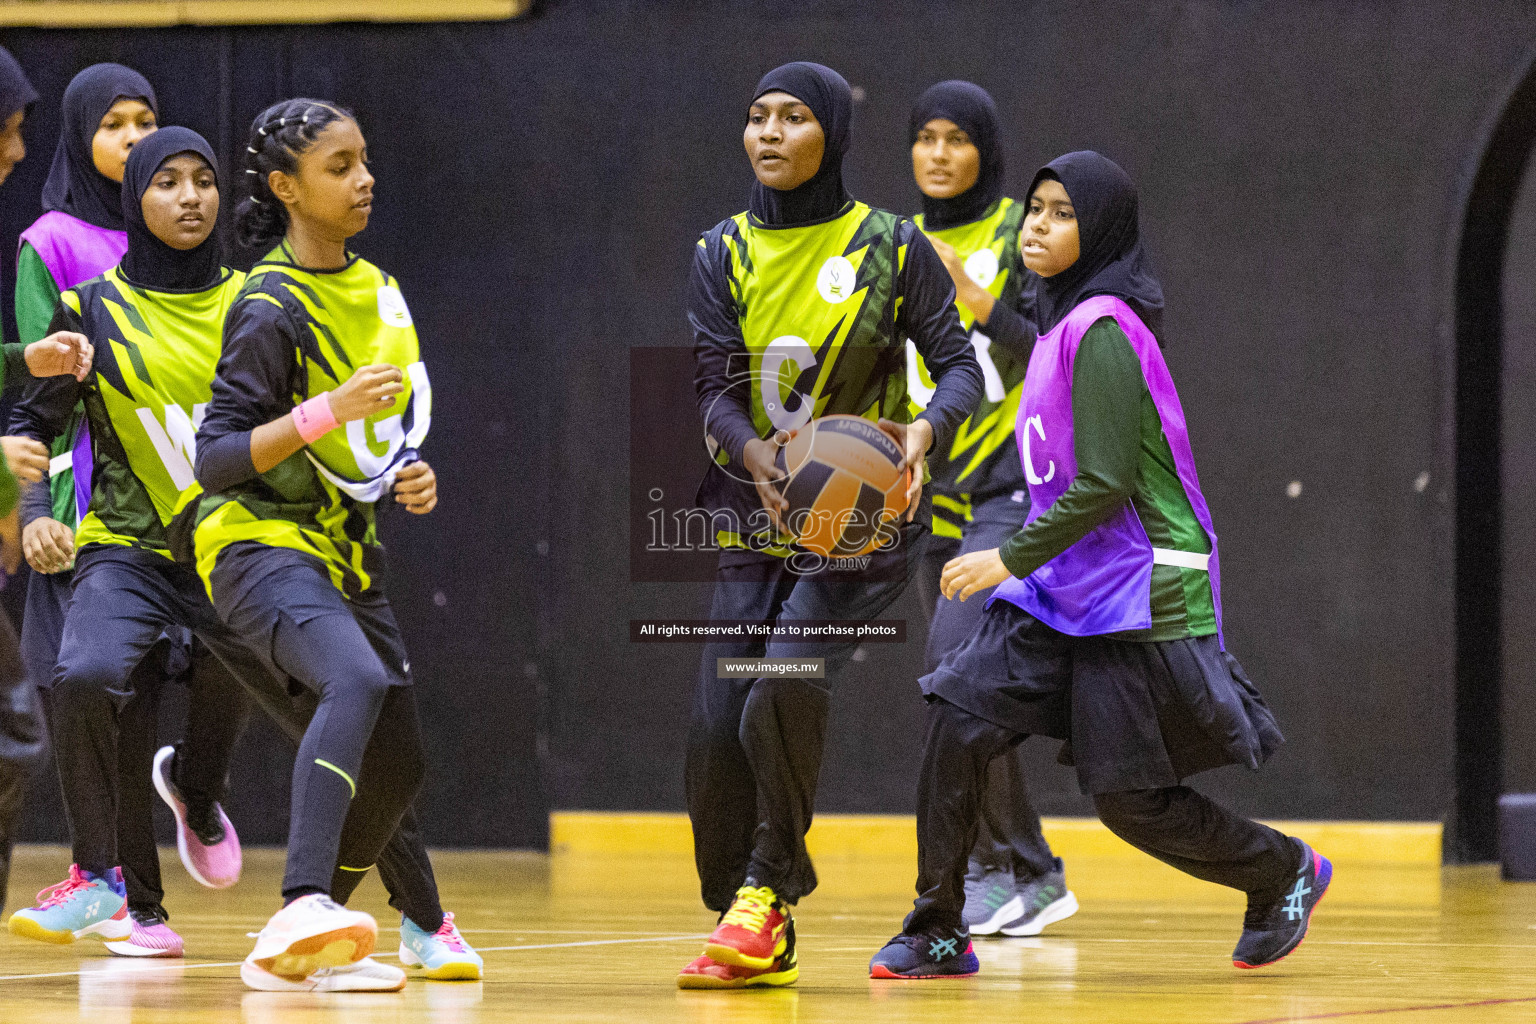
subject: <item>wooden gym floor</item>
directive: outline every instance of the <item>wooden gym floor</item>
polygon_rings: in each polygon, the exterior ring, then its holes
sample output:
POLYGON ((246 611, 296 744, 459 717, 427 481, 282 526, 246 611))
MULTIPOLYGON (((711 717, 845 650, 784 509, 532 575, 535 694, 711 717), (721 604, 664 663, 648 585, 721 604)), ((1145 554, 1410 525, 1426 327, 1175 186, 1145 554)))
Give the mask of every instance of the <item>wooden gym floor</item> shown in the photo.
MULTIPOLYGON (((811 1024, 826 1021, 1047 1021, 1053 1024, 1171 1024, 1357 1020, 1387 1024, 1499 1024, 1536 1018, 1536 887, 1500 883, 1495 869, 1343 860, 1305 946, 1280 965, 1257 972, 1237 972, 1227 959, 1240 927, 1241 896, 1189 879, 1133 852, 1073 856, 1066 870, 1084 909, 1040 938, 977 940, 983 973, 970 980, 874 983, 865 976, 867 959, 897 928, 910 900, 914 866, 908 849, 820 856, 821 888, 799 907, 801 983, 790 991, 682 992, 673 987, 676 970, 695 955, 712 920, 697 902, 691 860, 685 853, 588 852, 568 847, 554 855, 449 851, 434 856, 444 898, 487 961, 484 983, 411 983, 403 994, 297 995, 249 992, 238 981, 237 965, 274 906, 282 856, 274 850, 248 850, 245 879, 233 890, 212 893, 189 882, 171 849, 162 851, 172 921, 188 941, 186 961, 133 961, 110 957, 94 939, 59 948, 0 934, 0 1023, 168 1024, 233 1021, 308 1024, 478 1024, 603 1020, 697 1024, 811 1024)), ((67 858, 60 848, 20 849, 11 886, 12 905, 63 876, 67 858)), ((394 953, 396 923, 374 878, 353 903, 380 918, 382 949, 394 953)))

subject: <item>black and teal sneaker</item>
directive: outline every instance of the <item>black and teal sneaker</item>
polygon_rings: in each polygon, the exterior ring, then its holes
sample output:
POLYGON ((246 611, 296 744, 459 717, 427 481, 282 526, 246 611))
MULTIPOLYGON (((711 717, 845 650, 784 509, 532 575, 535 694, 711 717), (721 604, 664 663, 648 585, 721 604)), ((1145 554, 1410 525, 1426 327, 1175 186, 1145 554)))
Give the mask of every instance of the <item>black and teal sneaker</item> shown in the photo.
POLYGON ((1234 967, 1252 969, 1269 965, 1279 961, 1299 947, 1307 932, 1311 916, 1330 885, 1333 871, 1330 861, 1313 850, 1301 840, 1295 839, 1302 852, 1301 862, 1293 882, 1277 897, 1268 897, 1257 900, 1251 895, 1244 921, 1244 929, 1233 955, 1234 967))
POLYGON ((918 935, 898 934, 871 959, 869 977, 880 979, 930 979, 974 976, 979 970, 979 961, 973 950, 968 932, 959 931, 938 935, 918 935))

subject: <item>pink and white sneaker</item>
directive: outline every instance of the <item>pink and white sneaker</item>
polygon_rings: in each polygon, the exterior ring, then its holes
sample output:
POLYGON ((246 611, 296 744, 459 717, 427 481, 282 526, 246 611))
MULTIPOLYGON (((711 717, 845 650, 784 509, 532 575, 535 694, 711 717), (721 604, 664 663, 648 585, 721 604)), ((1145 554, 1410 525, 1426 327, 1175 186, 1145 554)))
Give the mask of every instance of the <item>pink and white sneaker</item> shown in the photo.
POLYGON ((155 754, 152 771, 153 784, 157 792, 175 816, 177 828, 177 846, 181 861, 191 876, 202 885, 212 888, 226 888, 238 883, 242 867, 242 855, 239 840, 234 828, 219 804, 212 804, 213 817, 206 821, 189 823, 188 807, 170 778, 170 764, 175 754, 174 746, 164 746, 155 754))
POLYGON ((136 957, 178 958, 184 956, 184 945, 181 936, 169 927, 162 916, 154 910, 145 912, 130 910, 129 915, 132 920, 132 928, 128 939, 105 943, 106 949, 117 956, 136 957))

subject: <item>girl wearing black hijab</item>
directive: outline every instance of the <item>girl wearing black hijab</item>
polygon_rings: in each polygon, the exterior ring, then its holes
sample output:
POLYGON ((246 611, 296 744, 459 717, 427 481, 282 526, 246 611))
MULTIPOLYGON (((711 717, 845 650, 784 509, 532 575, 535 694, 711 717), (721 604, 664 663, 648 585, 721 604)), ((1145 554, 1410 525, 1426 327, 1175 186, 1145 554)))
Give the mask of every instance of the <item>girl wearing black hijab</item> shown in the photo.
MULTIPOLYGON (((988 92, 970 82, 945 80, 924 91, 913 110, 908 128, 914 177, 922 195, 923 213, 916 219, 943 260, 957 289, 957 308, 984 372, 985 393, 947 452, 930 460, 935 523, 919 579, 926 608, 932 609, 926 652, 926 671, 932 671, 944 655, 962 643, 980 619, 983 603, 943 600, 938 587, 943 566, 959 554, 995 548, 1020 528, 1028 509, 1025 481, 1012 437, 1025 371, 1035 339, 1032 307, 1019 245, 1025 205, 1003 195, 1004 157, 996 108, 988 92)), ((1051 851, 1029 797, 1019 751, 1011 751, 991 764, 978 841, 967 872, 965 922, 973 935, 1033 935, 1076 912, 1076 898, 1066 886, 1062 863, 1051 851)), ((920 359, 909 343, 909 384, 913 402, 921 407, 928 395, 920 359)))
MULTIPOLYGON (((933 248, 910 221, 851 199, 842 180, 842 161, 849 147, 853 106, 850 87, 839 74, 821 65, 799 62, 777 68, 761 79, 749 102, 743 141, 755 174, 748 210, 716 225, 697 244, 688 315, 695 335, 696 394, 714 458, 698 497, 711 513, 722 548, 710 618, 720 620, 864 620, 877 616, 895 600, 917 571, 932 511, 921 490, 927 449, 943 450, 981 392, 981 374, 955 310, 953 284, 933 248), (789 433, 809 423, 813 411, 861 415, 902 442, 914 479, 898 541, 874 553, 863 570, 844 569, 798 547, 777 527, 786 505, 776 486, 778 446, 789 433), (910 336, 937 382, 928 407, 914 420, 909 416, 902 339, 910 336)), ((679 974, 681 988, 726 988, 791 984, 798 976, 790 907, 817 884, 803 838, 811 820, 833 683, 857 645, 852 642, 804 643, 777 639, 707 644, 697 682, 686 769, 687 797, 704 902, 722 917, 701 955, 679 974), (717 658, 824 658, 825 679, 717 679, 717 658)))
MULTIPOLYGON (((120 64, 102 63, 85 68, 72 79, 63 97, 61 134, 43 191, 44 214, 21 234, 15 304, 19 335, 25 340, 47 334, 61 292, 97 277, 119 263, 129 250, 129 221, 138 215, 138 204, 123 204, 121 184, 131 149, 157 129, 157 96, 144 76, 120 64)), ((81 407, 44 453, 50 469, 47 485, 26 487, 21 504, 22 548, 31 568, 22 633, 22 659, 35 686, 46 691, 55 671, 72 584, 76 529, 91 495, 92 437, 81 407)), ((118 813, 120 855, 133 919, 147 929, 163 928, 163 890, 152 824, 150 771, 160 680, 185 670, 186 644, 167 638, 136 670, 136 699, 122 711, 123 733, 134 741, 123 745, 118 813), (151 744, 147 753, 134 744, 151 744)), ((238 851, 238 843, 218 809, 216 800, 189 790, 189 807, 178 818, 178 847, 198 856, 215 847, 238 851)), ((123 943, 121 952, 160 955, 167 945, 157 941, 137 951, 137 932, 123 943)), ((237 875, 223 878, 192 872, 206 884, 231 884, 237 875)), ((162 243, 141 229, 137 250, 162 243)))
MULTIPOLYGON (((43 190, 44 214, 20 235, 14 310, 22 342, 45 336, 62 291, 94 278, 119 263, 128 247, 120 185, 129 151, 157 127, 157 97, 145 77, 122 64, 102 63, 85 68, 72 79, 63 97, 61 133, 43 190)), ((51 450, 48 488, 29 488, 22 501, 23 542, 33 573, 29 583, 23 633, 23 656, 29 673, 41 687, 53 673, 69 590, 74 530, 91 489, 88 476, 76 481, 71 452, 78 452, 83 470, 89 466, 89 432, 79 413, 51 450)))
MULTIPOLYGON (((166 128, 137 143, 126 164, 120 216, 129 243, 121 264, 63 292, 51 326, 102 339, 101 356, 85 380, 54 380, 33 388, 12 414, 19 433, 48 445, 69 430, 74 412, 83 403, 92 434, 94 487, 74 540, 79 553, 56 671, 47 679, 51 725, 76 860, 69 877, 32 909, 19 911, 9 920, 12 933, 56 942, 64 935, 100 934, 115 953, 134 956, 180 956, 183 941, 166 923, 155 848, 136 845, 150 817, 149 765, 155 725, 156 692, 162 637, 191 628, 224 663, 251 657, 219 629, 200 629, 215 619, 194 573, 170 558, 170 539, 176 515, 198 493, 191 469, 192 416, 208 398, 220 347, 222 317, 244 277, 222 266, 214 230, 219 204, 216 163, 207 142, 187 128, 166 128), (123 868, 140 880, 126 885, 123 868), (138 668, 153 662, 148 678, 138 668)), ((239 845, 218 805, 231 749, 244 722, 246 704, 228 672, 200 648, 192 674, 188 734, 172 771, 179 792, 204 794, 221 839, 201 859, 203 884, 230 885, 239 877, 239 845)))
POLYGON ((930 978, 976 973, 962 917, 965 859, 975 840, 978 802, 988 762, 1030 734, 1057 736, 1104 823, 1124 841, 1191 875, 1247 892, 1248 910, 1232 962, 1240 968, 1265 967, 1294 951, 1332 878, 1332 865, 1300 840, 1240 817, 1182 783, 1196 773, 1231 763, 1256 769, 1283 741, 1272 715, 1236 660, 1223 647, 1217 538, 1199 483, 1182 408, 1158 344, 1164 295, 1141 243, 1136 189, 1123 170, 1096 152, 1077 152, 1053 160, 1034 177, 1023 233, 1023 261, 1035 276, 1040 335, 1028 368, 1017 425, 1018 445, 1032 503, 1028 524, 998 548, 961 555, 945 567, 941 583, 946 597, 963 601, 996 587, 978 628, 921 682, 931 702, 919 792, 919 896, 900 933, 871 960, 871 977, 930 978))

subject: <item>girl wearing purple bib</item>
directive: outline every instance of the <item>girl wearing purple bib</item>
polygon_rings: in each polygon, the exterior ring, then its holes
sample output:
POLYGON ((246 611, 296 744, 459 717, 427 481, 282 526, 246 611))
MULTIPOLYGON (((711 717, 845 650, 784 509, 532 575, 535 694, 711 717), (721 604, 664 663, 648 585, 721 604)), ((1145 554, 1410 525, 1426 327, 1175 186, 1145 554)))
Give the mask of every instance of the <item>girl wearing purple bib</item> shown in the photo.
POLYGON ((1332 865, 1300 840, 1239 816, 1181 783, 1192 774, 1231 763, 1256 768, 1284 741, 1267 706, 1222 642, 1217 537, 1198 481, 1182 409, 1159 345, 1163 295, 1140 243, 1136 189, 1123 170, 1096 152, 1061 156, 1036 174, 1022 233, 1022 259, 1035 276, 1040 335, 1027 370, 1015 435, 1032 506, 1025 527, 999 548, 962 555, 944 566, 944 595, 962 600, 996 585, 977 630, 921 682, 930 704, 918 798, 919 896, 900 933, 871 960, 871 977, 965 976, 979 969, 962 921, 966 859, 977 834, 978 807, 988 762, 1033 733, 1064 739, 1063 753, 1107 827, 1132 845, 1189 874, 1248 893, 1248 911, 1232 961, 1244 969, 1273 963, 1295 949, 1331 879, 1332 865))

